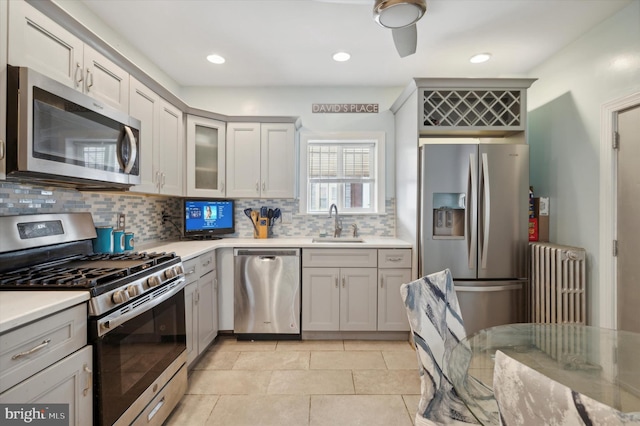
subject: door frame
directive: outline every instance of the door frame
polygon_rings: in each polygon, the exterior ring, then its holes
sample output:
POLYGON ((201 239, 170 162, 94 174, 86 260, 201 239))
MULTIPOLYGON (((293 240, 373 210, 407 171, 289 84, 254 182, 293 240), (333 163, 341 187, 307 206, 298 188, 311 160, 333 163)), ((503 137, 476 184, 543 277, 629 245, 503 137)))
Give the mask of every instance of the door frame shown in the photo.
POLYGON ((617 157, 614 153, 612 145, 613 132, 617 130, 617 119, 618 113, 629 108, 640 105, 640 92, 636 92, 629 95, 613 100, 602 105, 600 123, 600 174, 599 240, 599 257, 600 261, 598 294, 599 304, 599 326, 613 329, 617 329, 617 260, 613 253, 613 242, 617 237, 617 157), (605 291, 604 283, 612 283, 609 291, 605 291))

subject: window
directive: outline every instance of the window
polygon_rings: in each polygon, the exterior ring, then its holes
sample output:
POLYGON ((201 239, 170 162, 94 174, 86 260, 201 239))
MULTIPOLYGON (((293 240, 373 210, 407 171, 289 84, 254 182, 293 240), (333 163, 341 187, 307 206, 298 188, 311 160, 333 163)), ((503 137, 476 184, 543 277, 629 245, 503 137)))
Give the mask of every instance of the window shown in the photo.
POLYGON ((357 134, 313 134, 301 135, 301 159, 300 163, 301 175, 301 212, 310 214, 327 213, 331 204, 336 204, 340 213, 356 213, 363 214, 384 212, 384 156, 384 133, 359 133, 357 134))

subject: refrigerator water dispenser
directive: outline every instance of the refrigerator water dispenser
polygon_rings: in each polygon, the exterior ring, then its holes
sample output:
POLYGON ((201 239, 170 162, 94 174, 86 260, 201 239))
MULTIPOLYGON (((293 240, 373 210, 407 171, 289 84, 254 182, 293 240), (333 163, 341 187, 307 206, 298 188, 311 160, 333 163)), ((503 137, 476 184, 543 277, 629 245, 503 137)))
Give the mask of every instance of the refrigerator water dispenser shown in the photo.
POLYGON ((465 194, 455 193, 433 193, 433 238, 437 239, 439 238, 464 239, 465 235, 465 213, 466 209, 465 194))

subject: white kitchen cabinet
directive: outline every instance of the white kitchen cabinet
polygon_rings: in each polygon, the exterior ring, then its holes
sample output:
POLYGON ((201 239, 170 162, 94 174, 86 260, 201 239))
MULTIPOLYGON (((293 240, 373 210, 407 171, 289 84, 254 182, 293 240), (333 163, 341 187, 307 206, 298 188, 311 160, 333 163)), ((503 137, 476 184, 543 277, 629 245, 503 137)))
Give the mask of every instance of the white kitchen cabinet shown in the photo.
POLYGON ((82 303, 5 332, 0 337, 0 403, 57 403, 69 405, 69 418, 66 424, 81 426, 92 423, 93 407, 93 397, 92 346, 87 346, 87 303, 82 303))
POLYGON ((302 267, 302 331, 325 331, 329 330, 334 331, 340 329, 340 293, 339 289, 340 273, 340 268, 318 268, 302 267))
POLYGON ((60 82, 83 92, 121 111, 128 112, 129 80, 128 73, 48 17, 22 0, 9 1, 8 56, 8 63, 14 66, 24 66, 29 67, 60 82))
POLYGON ((183 132, 183 115, 181 111, 161 98, 160 102, 159 133, 157 138, 159 145, 159 167, 156 172, 157 173, 156 180, 159 186, 159 193, 167 195, 183 196, 183 160, 184 146, 183 141, 184 137, 183 132))
POLYGON ((400 295, 400 286, 411 281, 411 249, 378 249, 378 321, 377 329, 380 331, 409 331, 410 329, 405 306, 400 295))
POLYGON ((375 331, 377 326, 377 249, 304 249, 303 254, 302 273, 302 331, 375 331))
POLYGON ((378 293, 378 324, 377 329, 380 331, 409 331, 409 326, 406 309, 400 295, 400 286, 411 281, 411 269, 378 269, 378 280, 379 284, 378 293))
MULTIPOLYGON (((22 404, 68 404, 68 417, 65 421, 65 425, 82 426, 93 424, 92 361, 92 346, 87 346, 80 350, 41 371, 0 395, 0 403, 5 404, 11 403, 22 404)), ((50 412, 55 414, 55 409, 50 412)))
POLYGON ((228 123, 227 128, 227 155, 226 159, 227 181, 226 196, 236 198, 293 198, 295 191, 295 126, 291 123, 228 123))
POLYGON ((131 192, 173 195, 182 196, 182 160, 183 156, 182 113, 136 79, 131 77, 129 114, 141 121, 140 138, 139 142, 141 161, 140 165, 141 175, 141 184, 131 188, 131 192))
POLYGON ((226 124, 220 121, 196 116, 187 115, 187 133, 186 196, 219 197, 224 197, 226 173, 225 169, 226 159, 226 124))
POLYGON ((218 283, 216 271, 215 252, 213 251, 183 262, 187 284, 185 288, 185 307, 187 347, 187 365, 191 366, 198 357, 214 340, 218 333, 218 311, 217 307, 218 299, 218 283))
POLYGON ((377 326, 377 289, 376 285, 377 271, 375 268, 340 268, 340 279, 341 283, 340 292, 340 330, 347 331, 375 331, 377 326))
POLYGON ((410 331, 405 308, 400 296, 400 285, 411 281, 411 249, 333 249, 304 249, 302 259, 302 323, 303 331, 410 331))
POLYGON ((302 327, 304 331, 375 331, 377 324, 377 291, 376 286, 377 268, 312 268, 304 267, 303 271, 302 296, 302 327))
MULTIPOLYGON (((0 43, 0 82, 3 82, 0 85, 0 180, 4 180, 6 177, 6 110, 7 94, 7 87, 6 83, 7 79, 7 43, 0 43)), ((0 34, 7 34, 8 22, 8 4, 7 0, 0 0, 0 34)))

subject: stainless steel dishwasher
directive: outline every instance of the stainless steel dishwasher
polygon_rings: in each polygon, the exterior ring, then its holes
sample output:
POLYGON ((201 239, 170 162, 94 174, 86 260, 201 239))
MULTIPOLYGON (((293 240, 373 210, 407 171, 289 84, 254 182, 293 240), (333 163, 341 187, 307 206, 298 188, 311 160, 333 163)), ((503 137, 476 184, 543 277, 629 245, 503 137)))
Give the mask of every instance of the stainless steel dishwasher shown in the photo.
POLYGON ((258 339, 300 339, 301 274, 300 267, 300 249, 234 249, 235 272, 234 285, 234 332, 239 340, 258 339))

